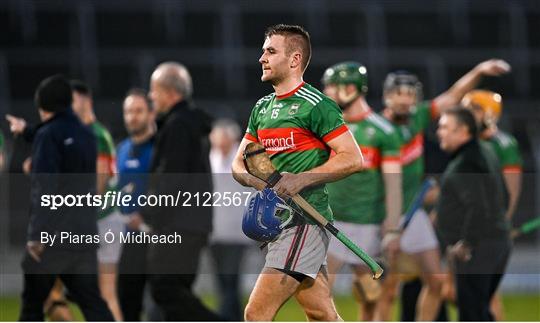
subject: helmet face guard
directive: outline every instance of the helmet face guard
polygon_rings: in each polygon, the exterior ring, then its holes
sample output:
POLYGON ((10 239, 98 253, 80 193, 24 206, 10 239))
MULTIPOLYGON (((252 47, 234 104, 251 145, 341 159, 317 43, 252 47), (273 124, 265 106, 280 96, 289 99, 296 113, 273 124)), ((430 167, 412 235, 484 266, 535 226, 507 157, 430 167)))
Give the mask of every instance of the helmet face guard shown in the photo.
POLYGON ((365 66, 357 62, 350 61, 346 62, 342 62, 334 65, 326 69, 324 73, 321 81, 324 86, 332 84, 337 85, 344 85, 351 84, 355 85, 358 91, 359 95, 366 95, 368 91, 368 87, 367 70, 365 66))
POLYGON ((407 71, 401 70, 387 74, 383 85, 383 104, 384 106, 392 109, 394 122, 405 123, 408 121, 410 114, 410 109, 422 99, 423 94, 422 87, 422 83, 418 80, 417 76, 407 71), (404 112, 402 107, 401 109, 393 108, 394 105, 389 98, 389 96, 395 93, 399 93, 407 92, 414 95, 414 102, 407 103, 411 105, 404 112))
POLYGON ((423 86, 416 75, 404 70, 397 70, 399 71, 392 72, 387 75, 383 84, 383 93, 386 94, 394 91, 398 91, 402 89, 412 90, 416 94, 417 101, 421 101, 423 96, 423 86))
POLYGON ((262 191, 259 191, 251 198, 247 207, 244 212, 242 224, 242 229, 245 235, 254 240, 262 242, 270 242, 277 238, 285 226, 289 224, 293 218, 294 213, 292 208, 287 205, 272 189, 266 188, 262 191), (283 222, 282 218, 288 211, 288 217, 283 222))

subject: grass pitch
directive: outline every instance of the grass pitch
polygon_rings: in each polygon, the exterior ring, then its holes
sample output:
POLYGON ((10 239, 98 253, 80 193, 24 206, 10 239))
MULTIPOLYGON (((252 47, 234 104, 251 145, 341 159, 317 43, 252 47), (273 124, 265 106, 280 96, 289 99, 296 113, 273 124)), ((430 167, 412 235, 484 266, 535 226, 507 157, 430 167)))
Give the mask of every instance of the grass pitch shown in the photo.
MULTIPOLYGON (((505 294, 503 298, 506 320, 509 321, 540 321, 540 295, 517 295, 505 294)), ((0 321, 17 321, 20 307, 19 298, 17 296, 0 298, 0 321)), ((353 298, 348 296, 337 296, 335 299, 336 306, 340 314, 345 321, 357 321, 358 313, 357 306, 353 298)), ((276 321, 306 321, 304 314, 300 307, 294 299, 290 299, 282 308, 276 317, 276 321)), ((202 298, 210 308, 216 308, 217 300, 215 296, 207 296, 202 298)), ((450 319, 455 321, 457 317, 455 308, 451 305, 449 308, 450 319)), ((77 320, 84 320, 76 305, 72 304, 77 320)), ((393 316, 396 321, 399 316, 399 306, 395 305, 393 309, 393 316)))

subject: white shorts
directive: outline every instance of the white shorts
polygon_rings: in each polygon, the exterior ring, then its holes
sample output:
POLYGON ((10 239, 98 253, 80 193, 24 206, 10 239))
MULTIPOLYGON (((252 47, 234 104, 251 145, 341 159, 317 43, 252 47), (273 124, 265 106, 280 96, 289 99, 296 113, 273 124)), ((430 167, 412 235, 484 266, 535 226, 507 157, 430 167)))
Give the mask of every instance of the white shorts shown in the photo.
POLYGON ((125 231, 125 224, 123 217, 119 211, 115 211, 104 218, 98 220, 98 229, 100 237, 100 245, 97 254, 99 264, 117 264, 119 261, 121 252, 120 233, 125 231), (106 242, 105 235, 109 231, 114 234, 114 241, 111 243, 106 242))
POLYGON ((422 209, 418 209, 414 215, 410 223, 403 233, 401 240, 400 247, 403 252, 412 254, 434 249, 437 249, 439 244, 432 224, 426 212, 422 209))
POLYGON ((285 270, 305 275, 315 279, 322 266, 326 266, 326 255, 328 250, 329 240, 329 234, 321 227, 317 225, 304 224, 286 229, 282 231, 277 240, 268 244, 268 251, 266 257, 265 267, 285 270))
MULTIPOLYGON (((359 224, 336 221, 334 225, 338 229, 359 247, 365 251, 370 257, 378 257, 381 253, 381 226, 377 224, 359 224)), ((328 254, 350 265, 357 265, 364 264, 364 262, 335 237, 331 238, 328 254)))

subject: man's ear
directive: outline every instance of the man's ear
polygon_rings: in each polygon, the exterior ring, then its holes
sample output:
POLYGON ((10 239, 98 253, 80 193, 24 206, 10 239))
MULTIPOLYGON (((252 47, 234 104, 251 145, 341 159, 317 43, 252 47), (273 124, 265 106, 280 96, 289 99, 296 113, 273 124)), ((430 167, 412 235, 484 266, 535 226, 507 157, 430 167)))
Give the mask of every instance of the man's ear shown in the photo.
POLYGON ((291 68, 295 68, 299 66, 301 66, 302 60, 302 54, 298 51, 294 51, 291 55, 291 62, 290 66, 291 68))
POLYGON ((164 94, 171 100, 174 101, 182 101, 184 100, 184 96, 171 88, 165 87, 163 89, 164 94))

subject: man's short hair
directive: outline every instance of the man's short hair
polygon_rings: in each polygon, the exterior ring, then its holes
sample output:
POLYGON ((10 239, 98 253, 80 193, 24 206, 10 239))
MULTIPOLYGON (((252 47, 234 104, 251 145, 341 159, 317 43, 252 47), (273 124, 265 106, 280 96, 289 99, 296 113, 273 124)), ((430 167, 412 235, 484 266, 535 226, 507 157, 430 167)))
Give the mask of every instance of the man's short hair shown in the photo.
POLYGON ((222 118, 214 122, 213 127, 214 129, 219 128, 224 129, 230 137, 234 140, 240 140, 242 133, 241 129, 237 122, 231 119, 226 118, 222 118))
POLYGON ((80 80, 75 79, 70 81, 71 86, 72 90, 73 91, 79 94, 87 97, 91 97, 92 95, 92 91, 89 85, 84 82, 80 80))
POLYGON ((35 105, 45 111, 56 113, 66 111, 72 105, 72 91, 68 79, 62 75, 58 74, 49 77, 40 82, 36 90, 34 98, 35 105))
POLYGON ((458 124, 466 127, 469 134, 473 137, 478 137, 478 127, 475 119, 473 113, 469 110, 461 106, 457 106, 444 112, 443 114, 454 116, 458 124))
POLYGON ((296 25, 277 24, 272 26, 268 27, 265 33, 265 39, 274 35, 280 35, 285 37, 287 42, 286 55, 289 56, 293 51, 297 50, 302 53, 302 71, 305 71, 310 61, 311 57, 311 50, 310 35, 303 27, 296 25))
POLYGON ((142 88, 135 87, 130 89, 129 89, 126 94, 125 97, 126 98, 129 96, 137 96, 143 98, 149 109, 149 110, 153 110, 153 107, 149 98, 148 97, 148 91, 142 88))
POLYGON ((176 92, 182 95, 183 97, 188 99, 191 98, 193 91, 192 79, 190 74, 187 68, 182 64, 175 62, 170 61, 159 64, 153 73, 152 78, 157 77, 156 79, 159 84, 176 92))

